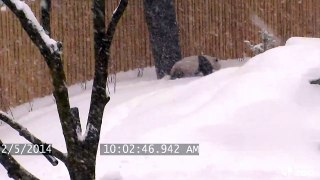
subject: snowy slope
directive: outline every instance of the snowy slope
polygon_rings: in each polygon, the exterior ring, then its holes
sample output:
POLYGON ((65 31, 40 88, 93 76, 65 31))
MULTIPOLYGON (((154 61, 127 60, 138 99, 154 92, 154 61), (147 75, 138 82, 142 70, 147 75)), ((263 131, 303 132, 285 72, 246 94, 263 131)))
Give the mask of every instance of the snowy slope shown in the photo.
MULTIPOLYGON (((98 156, 97 165, 97 179, 106 180, 138 180, 142 179, 167 180, 173 179, 190 180, 199 179, 204 180, 231 179, 320 179, 320 125, 319 121, 320 113, 320 86, 308 84, 309 80, 320 77, 320 51, 316 44, 320 43, 320 39, 313 39, 311 43, 304 39, 291 39, 287 46, 275 48, 253 58, 241 67, 224 68, 206 77, 189 78, 171 81, 166 78, 157 81, 152 69, 147 69, 143 78, 135 78, 135 71, 118 75, 117 94, 111 93, 111 101, 106 107, 100 143, 200 143, 200 156, 98 156)), ((65 149, 55 105, 41 102, 47 106, 25 114, 17 119, 36 135, 62 150, 65 149)), ((41 179, 68 179, 67 171, 63 165, 52 167, 42 156, 16 156, 18 160, 41 179)), ((79 93, 73 93, 71 100, 73 106, 79 106, 82 123, 84 126, 88 109, 90 94, 90 89, 79 93)), ((26 142, 6 126, 0 126, 0 138, 7 143, 26 142)), ((7 179, 5 170, 0 165, 0 179, 7 179)), ((19 107, 16 114, 27 108, 19 107)), ((70 91, 76 91, 77 86, 73 86, 70 91)), ((51 100, 50 96, 47 101, 51 100)))

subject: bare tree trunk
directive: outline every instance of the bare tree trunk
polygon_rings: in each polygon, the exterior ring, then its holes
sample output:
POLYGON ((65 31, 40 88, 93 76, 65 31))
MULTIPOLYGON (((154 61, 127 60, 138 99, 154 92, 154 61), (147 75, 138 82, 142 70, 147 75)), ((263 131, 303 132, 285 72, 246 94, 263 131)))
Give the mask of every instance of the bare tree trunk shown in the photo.
MULTIPOLYGON (((85 136, 80 138, 82 132, 78 108, 74 107, 70 107, 68 92, 66 85, 66 79, 61 57, 61 52, 62 44, 51 39, 50 44, 48 42, 50 31, 50 17, 51 0, 42 0, 42 23, 46 31, 44 35, 41 25, 40 27, 29 7, 22 1, 3 0, 7 7, 17 16, 20 21, 22 26, 33 42, 38 48, 43 56, 49 68, 54 89, 53 94, 56 101, 60 122, 64 136, 68 154, 65 155, 53 147, 52 156, 45 156, 53 165, 57 165, 57 160, 53 157, 56 157, 66 165, 72 180, 95 180, 95 172, 96 158, 100 136, 101 126, 105 105, 109 102, 110 98, 106 92, 108 62, 110 55, 110 49, 115 30, 118 23, 128 4, 128 0, 120 0, 120 4, 114 13, 106 31, 105 18, 105 0, 94 0, 93 4, 95 55, 95 72, 92 91, 91 100, 85 136)), ((8 174, 17 180, 22 175, 26 175, 26 179, 29 175, 31 180, 37 178, 25 170, 10 156, 5 156, 0 153, 0 163, 8 170, 8 174)), ((32 143, 39 143, 43 144, 43 142, 34 136, 25 128, 5 115, 0 113, 0 119, 17 131, 26 139, 32 143)))
POLYGON ((152 49, 156 70, 157 76, 159 79, 169 74, 172 67, 177 61, 181 59, 181 51, 179 43, 179 31, 177 22, 176 17, 175 9, 174 0, 144 0, 144 11, 146 20, 148 27, 152 49))
POLYGON ((68 161, 66 165, 69 172, 70 178, 72 180, 94 180, 95 178, 95 173, 96 157, 96 153, 92 153, 92 147, 84 143, 82 143, 77 145, 77 152, 73 152, 73 155, 68 158, 68 161))
POLYGON ((128 0, 121 0, 117 9, 114 13, 106 31, 105 18, 105 0, 94 0, 93 7, 94 21, 94 38, 95 46, 94 44, 95 54, 95 72, 91 97, 91 101, 86 129, 87 129, 87 135, 84 141, 78 142, 76 151, 70 155, 69 161, 67 166, 70 173, 71 179, 76 180, 80 179, 87 180, 95 179, 95 169, 96 157, 100 136, 101 127, 104 109, 110 98, 107 94, 106 89, 107 79, 108 75, 107 71, 110 54, 111 45, 116 27, 128 3, 128 0))

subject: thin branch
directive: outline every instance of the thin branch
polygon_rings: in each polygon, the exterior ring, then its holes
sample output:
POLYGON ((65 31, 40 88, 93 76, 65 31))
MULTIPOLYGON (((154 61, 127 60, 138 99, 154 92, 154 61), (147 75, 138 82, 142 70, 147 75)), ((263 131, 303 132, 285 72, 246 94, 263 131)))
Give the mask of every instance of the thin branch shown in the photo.
POLYGON ((44 30, 35 17, 31 10, 29 6, 22 1, 18 0, 2 0, 6 5, 16 16, 20 21, 22 26, 29 36, 35 45, 37 46, 45 60, 50 70, 50 73, 53 81, 52 82, 54 89, 53 94, 56 100, 59 117, 67 147, 67 151, 73 148, 73 145, 77 143, 77 134, 76 129, 73 128, 75 121, 71 113, 68 91, 66 85, 66 77, 63 68, 61 57, 61 52, 62 44, 52 39, 46 34, 44 30))
POLYGON ((16 0, 3 0, 4 4, 13 12, 20 21, 22 26, 25 30, 31 39, 34 44, 39 48, 42 55, 46 58, 48 55, 59 51, 58 45, 59 43, 50 38, 45 32, 41 25, 39 23, 29 7, 25 2, 16 0))
POLYGON ((8 152, 2 148, 3 143, 0 139, 0 162, 4 167, 7 171, 8 175, 10 178, 28 180, 40 180, 37 178, 21 166, 8 152))
POLYGON ((117 8, 114 12, 111 20, 109 24, 108 25, 107 34, 106 32, 107 48, 107 53, 109 57, 110 55, 110 48, 114 35, 116 28, 116 27, 124 12, 128 4, 128 0, 120 0, 120 2, 117 8))
POLYGON ((46 34, 50 36, 51 32, 50 20, 51 6, 51 0, 41 0, 41 23, 43 27, 46 32, 46 34))
POLYGON ((315 79, 317 80, 312 80, 311 79, 310 84, 315 84, 320 85, 320 79, 315 79))
POLYGON ((93 8, 94 20, 94 31, 95 53, 95 71, 92 90, 90 107, 86 129, 87 135, 84 142, 89 143, 93 146, 92 150, 95 151, 98 145, 101 128, 103 114, 105 106, 109 101, 110 99, 106 92, 106 86, 108 74, 108 66, 110 55, 110 49, 112 41, 115 31, 116 27, 128 4, 128 0, 121 0, 117 8, 114 12, 110 23, 106 32, 105 17, 105 0, 94 0, 93 8))
POLYGON ((117 75, 116 77, 117 74, 115 72, 114 77, 114 95, 116 92, 116 87, 117 83, 116 85, 117 81, 117 75))
MULTIPOLYGON (((7 116, 1 113, 0 114, 0 120, 7 124, 12 128, 17 131, 20 135, 33 144, 47 144, 42 141, 29 132, 28 130, 18 123, 7 116)), ((52 155, 44 155, 49 162, 54 166, 55 166, 59 163, 58 162, 54 157, 58 158, 60 160, 65 163, 66 163, 66 159, 67 157, 61 152, 55 148, 52 147, 52 155)))

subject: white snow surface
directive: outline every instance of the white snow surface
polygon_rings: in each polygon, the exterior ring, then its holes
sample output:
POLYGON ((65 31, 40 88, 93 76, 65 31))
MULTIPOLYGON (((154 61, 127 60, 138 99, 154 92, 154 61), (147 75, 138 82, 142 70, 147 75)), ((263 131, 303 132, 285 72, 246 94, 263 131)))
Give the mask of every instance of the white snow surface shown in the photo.
MULTIPOLYGON (((118 74, 117 90, 116 95, 111 91, 111 102, 106 106, 100 143, 200 143, 200 156, 104 156, 98 155, 96 173, 97 179, 104 180, 213 180, 256 180, 310 180, 320 179, 320 86, 308 84, 310 80, 320 77, 320 47, 300 42, 271 49, 251 59, 242 66, 225 67, 209 76, 171 80, 167 77, 157 81, 153 68, 146 68, 143 78, 136 78, 136 71, 118 74)), ((46 105, 28 113, 21 113, 25 107, 21 106, 14 109, 14 114, 24 114, 15 118, 42 140, 53 144, 56 148, 66 151, 56 109, 51 97, 47 97, 47 104, 42 100, 34 100, 35 105, 38 101, 46 105)), ((65 166, 61 163, 54 168, 43 156, 14 156, 19 162, 38 177, 45 180, 68 179, 68 174, 65 166)), ((79 84, 69 88, 71 95, 71 105, 79 107, 82 127, 85 127, 89 105, 90 89, 84 91, 76 90, 79 84)), ((6 125, 1 125, 0 130, 0 138, 6 143, 22 143, 27 142, 6 125)), ((0 179, 8 179, 5 169, 0 165, 0 179)))
POLYGON ((315 38, 309 37, 311 38, 299 37, 293 37, 289 39, 288 39, 286 43, 286 46, 291 45, 301 44, 315 46, 320 46, 320 43, 319 38, 315 38))

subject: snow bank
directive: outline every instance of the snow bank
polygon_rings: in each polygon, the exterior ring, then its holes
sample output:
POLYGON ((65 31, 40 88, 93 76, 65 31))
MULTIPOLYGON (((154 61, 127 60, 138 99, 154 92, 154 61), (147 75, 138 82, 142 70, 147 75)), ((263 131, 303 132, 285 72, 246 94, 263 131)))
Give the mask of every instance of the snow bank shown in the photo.
MULTIPOLYGON (((320 153, 319 149, 320 137, 320 86, 308 84, 310 79, 320 78, 320 49, 317 45, 308 43, 306 38, 294 42, 290 40, 287 46, 283 46, 269 50, 253 58, 241 67, 229 67, 216 72, 208 76, 182 79, 172 81, 167 78, 157 81, 154 74, 145 73, 143 78, 133 78, 132 73, 128 75, 130 81, 126 81, 123 75, 117 85, 117 94, 111 94, 111 101, 106 107, 100 143, 200 143, 200 156, 98 156, 97 163, 97 179, 105 180, 112 179, 135 180, 147 179, 162 180, 175 179, 188 180, 199 179, 203 180, 220 179, 272 179, 303 180, 320 178, 320 153)), ((27 128, 42 139, 52 143, 59 149, 65 149, 55 107, 53 105, 30 113, 19 119, 27 128)), ((19 156, 18 160, 41 179, 67 179, 68 175, 63 164, 53 168, 43 157, 36 157, 19 156), (49 177, 47 172, 54 172, 49 177)), ((79 106, 82 126, 85 126, 90 96, 90 91, 85 91, 81 94, 75 95, 71 98, 71 106, 79 106)), ((0 126, 0 137, 5 142, 24 142, 16 133, 6 126, 0 126)), ((5 170, 0 166, 0 179, 7 179, 5 170)))
POLYGON ((198 79, 190 79, 187 84, 185 79, 176 81, 179 86, 165 87, 137 97, 123 104, 111 109, 107 119, 115 123, 108 127, 102 137, 102 142, 150 142, 154 143, 167 142, 181 142, 200 143, 200 157, 147 157, 143 158, 119 157, 99 157, 98 162, 98 170, 108 169, 112 172, 120 172, 122 179, 245 179, 311 179, 320 177, 320 154, 318 150, 320 137, 318 119, 320 112, 320 87, 309 84, 309 80, 320 76, 320 52, 318 47, 311 47, 303 45, 277 47, 253 58, 246 64, 239 68, 228 68, 198 79), (105 165, 109 161, 114 163, 105 165))
POLYGON ((286 43, 286 46, 291 45, 297 45, 295 44, 305 45, 320 46, 320 40, 319 38, 315 38, 309 37, 310 38, 300 37, 291 37, 293 38, 289 38, 286 43))

